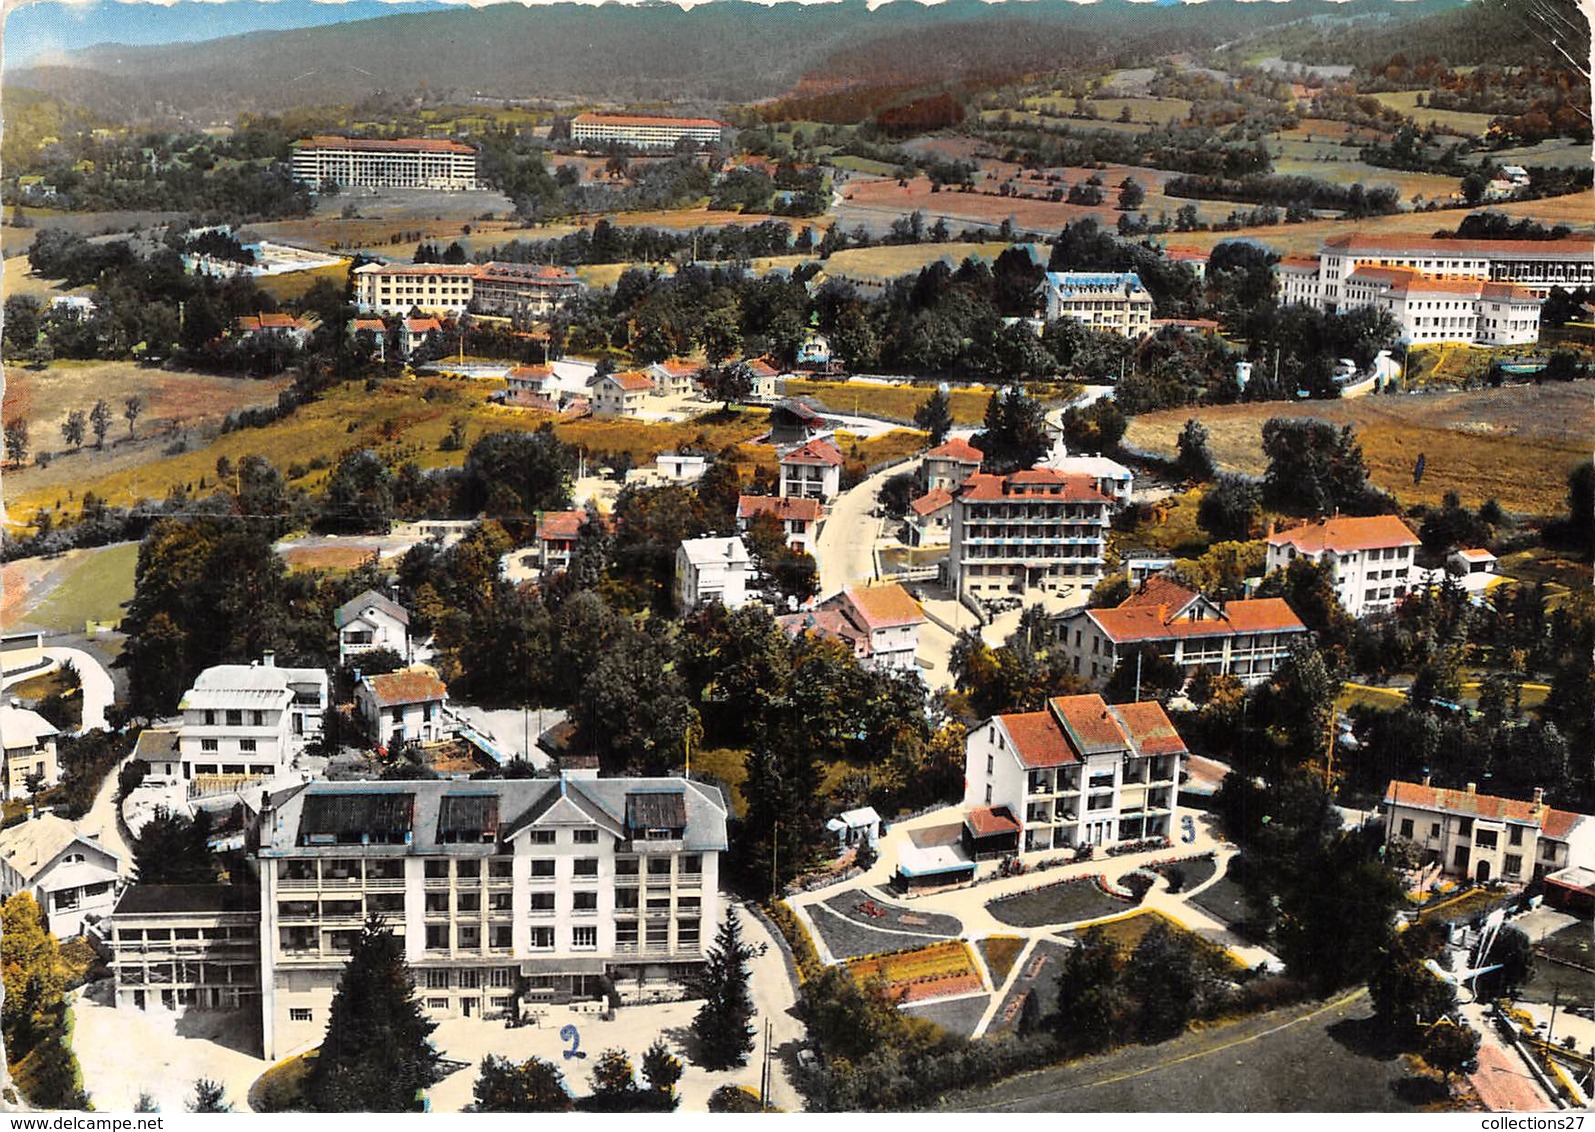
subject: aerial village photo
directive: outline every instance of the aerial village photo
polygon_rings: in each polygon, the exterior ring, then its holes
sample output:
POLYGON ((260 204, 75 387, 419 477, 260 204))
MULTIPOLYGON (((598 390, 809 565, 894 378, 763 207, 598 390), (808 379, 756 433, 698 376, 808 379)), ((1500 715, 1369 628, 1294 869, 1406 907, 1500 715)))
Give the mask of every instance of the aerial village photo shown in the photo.
POLYGON ((0 168, 4 373, 0 617, 0 1112, 193 1113, 1474 1113, 1554 1113, 1595 1104, 1595 262, 1589 23, 1575 0, 1437 0, 557 3, 33 0, 5 11, 0 168))

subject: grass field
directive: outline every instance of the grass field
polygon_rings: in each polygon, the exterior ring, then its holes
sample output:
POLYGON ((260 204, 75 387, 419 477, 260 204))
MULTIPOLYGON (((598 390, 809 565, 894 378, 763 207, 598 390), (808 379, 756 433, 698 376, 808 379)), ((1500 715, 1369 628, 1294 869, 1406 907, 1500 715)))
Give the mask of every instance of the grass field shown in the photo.
POLYGON ((951 242, 940 244, 896 245, 846 250, 835 253, 826 262, 826 274, 856 279, 883 281, 914 273, 939 260, 946 260, 956 267, 967 258, 992 261, 1010 245, 1001 242, 978 243, 951 242))
POLYGON ((325 279, 341 289, 349 278, 350 260, 341 260, 338 264, 283 274, 263 276, 259 279, 260 288, 281 302, 293 301, 300 298, 319 280, 325 279))
POLYGON ((1026 942, 1023 937, 1000 935, 982 938, 978 944, 991 974, 994 986, 1001 987, 1006 981, 1019 955, 1023 952, 1026 942))
MULTIPOLYGON (((204 446, 167 456, 159 446, 145 450, 146 459, 131 465, 106 469, 86 450, 74 488, 79 494, 87 489, 120 505, 134 498, 162 498, 175 486, 193 487, 214 479, 217 459, 224 455, 235 463, 244 455, 263 454, 285 468, 289 461, 306 464, 319 457, 333 463, 346 450, 371 447, 397 463, 411 459, 424 468, 459 465, 464 453, 439 450, 455 416, 467 421, 467 447, 486 431, 533 430, 549 419, 549 415, 488 404, 486 397, 498 383, 445 378, 392 380, 367 393, 363 384, 343 385, 285 419, 259 429, 244 429, 216 437, 204 446)), ((649 463, 655 454, 689 444, 712 451, 753 438, 765 429, 765 411, 747 408, 724 416, 717 412, 676 423, 589 419, 555 422, 555 429, 566 442, 593 452, 628 452, 637 464, 649 463)), ((7 476, 7 502, 14 517, 29 516, 39 508, 52 506, 64 495, 61 484, 7 476)), ((325 470, 296 479, 295 484, 315 491, 325 481, 325 470)))
MULTIPOLYGON (((1274 172, 1280 175, 1309 176, 1334 184, 1348 185, 1358 183, 1370 188, 1381 185, 1393 186, 1400 192, 1402 201, 1409 204, 1417 196, 1425 200, 1445 199, 1458 191, 1458 179, 1431 174, 1408 172, 1369 165, 1355 159, 1355 150, 1334 148, 1330 151, 1345 157, 1330 162, 1286 153, 1274 160, 1274 172)), ((1300 143, 1279 148, 1299 151, 1300 143)))
MULTIPOLYGON (((1095 125, 1101 123, 1119 124, 1120 115, 1125 108, 1129 109, 1128 121, 1132 123, 1161 125, 1188 117, 1192 105, 1188 100, 1145 97, 1108 97, 1088 99, 1088 104, 1096 111, 1097 121, 1081 120, 1083 125, 1095 125)), ((1023 106, 1025 110, 1032 110, 1055 117, 1069 117, 1075 112, 1075 98, 1055 95, 1025 99, 1023 106)))
POLYGON ((44 629, 75 633, 82 632, 86 621, 114 624, 121 622, 123 607, 134 596, 134 577, 139 547, 136 542, 94 549, 48 596, 40 606, 28 614, 28 621, 44 629))
POLYGON ((1509 511, 1538 515, 1556 514, 1565 507, 1566 472, 1589 455, 1589 437, 1595 434, 1595 411, 1585 382, 1418 396, 1373 397, 1331 402, 1269 402, 1159 411, 1133 419, 1125 443, 1172 459, 1178 434, 1186 419, 1196 416, 1209 430, 1211 448, 1223 470, 1260 475, 1267 469, 1261 446, 1261 427, 1271 416, 1314 417, 1336 425, 1354 424, 1373 482, 1406 503, 1438 504, 1446 491, 1455 490, 1472 507, 1493 496, 1509 511), (1426 456, 1426 472, 1420 486, 1412 485, 1412 470, 1419 454, 1426 456))
MULTIPOLYGON (((888 386, 862 382, 828 382, 789 378, 785 386, 789 396, 813 396, 833 410, 876 414, 887 418, 908 421, 934 391, 928 386, 893 385, 888 386)), ((949 392, 950 411, 955 423, 965 425, 982 423, 991 390, 953 387, 949 392)))
POLYGON ((1504 164, 1583 167, 1589 164, 1591 157, 1591 148, 1588 144, 1565 139, 1547 139, 1531 146, 1500 150, 1492 152, 1492 159, 1504 164))
POLYGON ((831 156, 828 163, 834 167, 857 173, 875 176, 892 176, 896 167, 887 163, 851 155, 831 156))
POLYGON ((848 459, 857 460, 872 468, 888 462, 903 460, 918 454, 926 445, 926 433, 915 430, 895 429, 872 438, 862 439, 844 431, 839 431, 835 437, 838 447, 848 459))
POLYGON ((1432 123, 1442 128, 1473 137, 1481 136, 1488 132, 1489 126, 1496 116, 1487 114, 1436 109, 1418 106, 1417 101, 1424 92, 1416 91, 1379 92, 1372 96, 1382 104, 1412 118, 1420 129, 1432 123))

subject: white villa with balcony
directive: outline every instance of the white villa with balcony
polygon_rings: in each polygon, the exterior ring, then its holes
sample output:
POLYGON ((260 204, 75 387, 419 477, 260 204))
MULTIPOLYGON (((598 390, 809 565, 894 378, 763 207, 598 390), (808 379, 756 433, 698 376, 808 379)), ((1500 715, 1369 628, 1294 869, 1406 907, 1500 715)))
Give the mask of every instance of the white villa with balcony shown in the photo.
POLYGON ((1110 706, 1096 694, 1052 698, 1042 711, 995 716, 971 732, 966 744, 965 824, 974 857, 1041 852, 1171 835, 1176 827, 1181 760, 1188 750, 1161 706, 1153 701, 1110 706))
POLYGON ((204 670, 178 704, 182 719, 178 734, 178 768, 191 793, 206 794, 235 789, 251 780, 265 780, 287 771, 304 746, 320 737, 330 690, 325 670, 277 667, 269 651, 260 663, 249 665, 220 665, 204 670))

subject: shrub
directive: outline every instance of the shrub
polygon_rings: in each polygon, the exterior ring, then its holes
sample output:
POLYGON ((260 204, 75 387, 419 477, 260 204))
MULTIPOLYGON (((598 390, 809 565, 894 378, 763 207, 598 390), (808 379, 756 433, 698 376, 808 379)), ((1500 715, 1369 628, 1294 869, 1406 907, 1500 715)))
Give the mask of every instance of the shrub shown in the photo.
POLYGON ((801 981, 805 982, 818 977, 824 968, 807 930, 784 900, 772 906, 765 907, 764 911, 788 943, 801 981))

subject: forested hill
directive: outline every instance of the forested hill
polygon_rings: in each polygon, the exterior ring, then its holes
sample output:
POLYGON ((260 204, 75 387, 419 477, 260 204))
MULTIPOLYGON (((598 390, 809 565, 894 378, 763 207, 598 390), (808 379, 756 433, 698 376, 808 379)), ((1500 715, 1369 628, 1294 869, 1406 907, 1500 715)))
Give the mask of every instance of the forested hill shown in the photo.
POLYGON ((1269 25, 1311 20, 1337 27, 1378 15, 1386 29, 1461 0, 1293 0, 1282 5, 1209 0, 1199 4, 1053 0, 988 4, 978 0, 952 0, 933 6, 898 0, 870 11, 863 0, 808 5, 716 0, 684 10, 674 4, 502 5, 413 14, 289 31, 256 32, 198 43, 155 47, 108 46, 77 53, 66 66, 24 68, 6 74, 7 83, 51 94, 103 115, 138 119, 179 108, 192 119, 229 117, 243 110, 274 111, 302 105, 356 103, 377 92, 412 92, 423 87, 435 96, 697 104, 748 102, 788 93, 795 88, 997 77, 1099 61, 1132 64, 1169 51, 1202 51, 1269 25))

